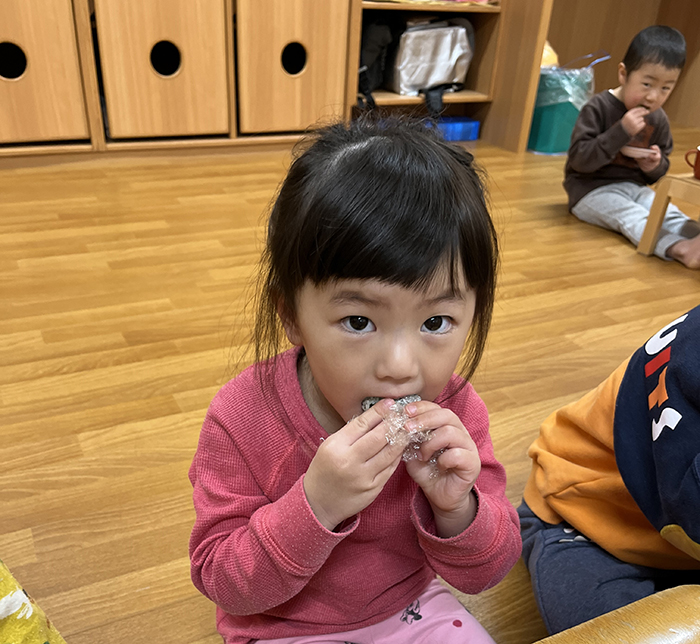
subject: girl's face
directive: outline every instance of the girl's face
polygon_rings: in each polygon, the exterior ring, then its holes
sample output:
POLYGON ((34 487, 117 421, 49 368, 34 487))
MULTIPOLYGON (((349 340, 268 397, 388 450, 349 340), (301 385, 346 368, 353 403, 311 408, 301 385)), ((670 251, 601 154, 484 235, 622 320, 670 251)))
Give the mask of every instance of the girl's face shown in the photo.
POLYGON ((315 417, 330 434, 361 413, 361 403, 365 397, 396 398, 418 393, 425 400, 434 400, 448 382, 459 360, 474 315, 475 295, 460 276, 457 295, 451 293, 449 277, 446 271, 441 271, 425 291, 417 291, 375 280, 342 280, 317 286, 307 281, 299 292, 296 303, 296 321, 284 323, 288 337, 293 344, 305 347, 307 361, 300 369, 300 381, 305 399, 315 417))

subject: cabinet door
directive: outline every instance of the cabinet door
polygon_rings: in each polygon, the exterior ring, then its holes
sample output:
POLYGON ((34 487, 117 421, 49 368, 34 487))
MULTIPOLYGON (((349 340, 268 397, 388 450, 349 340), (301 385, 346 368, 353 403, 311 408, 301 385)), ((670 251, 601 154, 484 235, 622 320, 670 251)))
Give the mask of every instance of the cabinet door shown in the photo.
POLYGON ((184 135, 221 134, 229 131, 224 0, 94 0, 109 132, 110 138, 156 137, 184 135))
POLYGON ((88 139, 89 137, 72 10, 71 0, 0 0, 0 143, 88 139))
POLYGON ((344 109, 350 1, 346 0, 237 0, 237 60, 240 131, 247 133, 296 131, 304 129, 320 120, 342 115, 344 109))

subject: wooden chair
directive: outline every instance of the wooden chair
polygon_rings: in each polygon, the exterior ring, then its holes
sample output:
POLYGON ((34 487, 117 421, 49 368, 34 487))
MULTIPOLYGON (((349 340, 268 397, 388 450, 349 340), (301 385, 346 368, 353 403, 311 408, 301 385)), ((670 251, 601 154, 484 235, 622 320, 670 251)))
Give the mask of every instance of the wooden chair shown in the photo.
POLYGON ((700 585, 686 585, 667 589, 567 630, 541 640, 540 644, 687 644, 700 642, 700 585))
POLYGON ((540 615, 531 588, 529 574, 521 558, 502 582, 493 588, 474 596, 466 595, 453 589, 454 594, 499 644, 687 644, 700 642, 700 585, 686 585, 665 590, 549 637, 540 615))
POLYGON ((637 248, 638 253, 649 256, 655 248, 659 232, 668 206, 672 198, 675 198, 700 205, 700 180, 694 178, 692 174, 667 175, 660 180, 656 188, 656 195, 649 213, 648 219, 642 236, 637 248))

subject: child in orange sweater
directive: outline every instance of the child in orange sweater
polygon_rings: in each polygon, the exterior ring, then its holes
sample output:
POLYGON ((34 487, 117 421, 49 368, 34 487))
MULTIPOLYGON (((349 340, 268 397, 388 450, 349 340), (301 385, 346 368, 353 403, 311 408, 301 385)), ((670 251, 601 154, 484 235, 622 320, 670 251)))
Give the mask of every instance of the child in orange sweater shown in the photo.
POLYGON ((674 585, 700 582, 700 341, 700 305, 663 328, 595 390, 551 415, 541 426, 540 435, 527 452, 534 462, 519 511, 523 541, 523 557, 529 569, 538 606, 549 632, 555 633, 674 585))

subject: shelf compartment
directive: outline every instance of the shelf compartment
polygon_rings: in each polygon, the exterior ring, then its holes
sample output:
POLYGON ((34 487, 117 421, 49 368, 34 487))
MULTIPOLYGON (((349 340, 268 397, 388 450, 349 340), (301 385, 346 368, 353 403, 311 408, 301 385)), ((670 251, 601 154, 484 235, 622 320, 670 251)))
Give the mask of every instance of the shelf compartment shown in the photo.
MULTIPOLYGON (((445 94, 445 102, 461 103, 466 102, 481 102, 490 101, 493 95, 494 80, 501 16, 498 12, 473 12, 466 15, 474 28, 475 38, 475 50, 464 85, 465 89, 451 95, 445 94)), ((378 91, 372 93, 382 97, 377 103, 381 105, 409 105, 421 102, 423 98, 400 96, 391 92, 378 91)), ((363 9, 372 9, 363 12, 365 21, 372 15, 381 16, 382 12, 374 11, 375 5, 379 5, 378 9, 386 9, 385 5, 404 9, 407 5, 403 3, 398 4, 375 2, 370 2, 366 0, 363 4, 363 9)), ((450 7, 445 7, 443 11, 448 17, 458 15, 465 17, 465 12, 453 12, 450 7)), ((406 13, 410 14, 413 7, 411 4, 406 13)), ((471 6, 479 8, 478 5, 471 6)))

